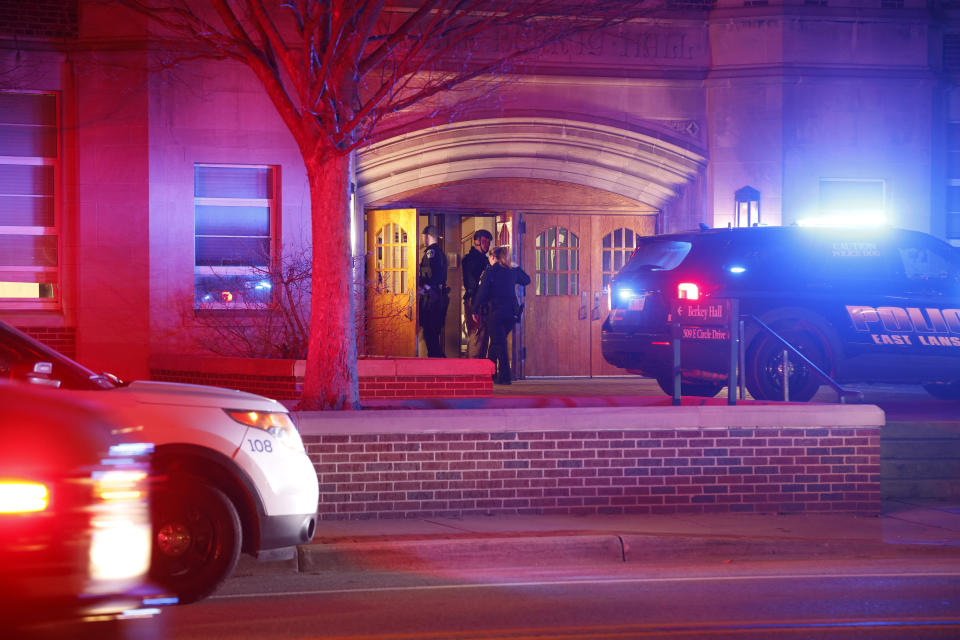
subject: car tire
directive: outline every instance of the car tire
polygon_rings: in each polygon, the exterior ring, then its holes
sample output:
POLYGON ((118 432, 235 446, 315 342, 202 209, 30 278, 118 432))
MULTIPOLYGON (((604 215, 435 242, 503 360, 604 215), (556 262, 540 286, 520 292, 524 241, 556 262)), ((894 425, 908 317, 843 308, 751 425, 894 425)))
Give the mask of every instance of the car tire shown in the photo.
POLYGON ((172 477, 158 488, 152 497, 153 551, 150 574, 153 580, 176 596, 180 603, 194 602, 209 595, 235 568, 241 548, 241 523, 235 506, 223 492, 197 477, 182 475, 172 477))
MULTIPOLYGON (((759 334, 748 349, 746 355, 745 384, 752 397, 757 400, 783 400, 783 348, 779 341, 766 334, 759 334)), ((789 377, 789 401, 805 402, 810 400, 816 393, 823 381, 806 363, 788 355, 789 377)), ((820 339, 812 333, 801 329, 782 328, 782 325, 773 329, 822 370, 826 369, 826 350, 820 339)))
MULTIPOLYGON (((709 381, 694 382, 683 380, 681 382, 681 395, 685 396, 708 397, 706 398, 715 397, 725 385, 723 383, 707 382, 709 381)), ((656 379, 658 385, 665 394, 673 396, 673 379, 668 376, 661 376, 656 379)))
POLYGON ((923 384, 923 387, 932 397, 943 400, 951 400, 960 399, 960 381, 952 382, 928 383, 923 384))

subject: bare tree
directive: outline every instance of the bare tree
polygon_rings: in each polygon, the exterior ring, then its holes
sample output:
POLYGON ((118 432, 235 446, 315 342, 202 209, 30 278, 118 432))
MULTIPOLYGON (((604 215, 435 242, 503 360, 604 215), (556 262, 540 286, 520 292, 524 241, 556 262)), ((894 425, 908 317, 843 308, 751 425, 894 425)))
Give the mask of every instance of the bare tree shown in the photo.
POLYGON ((240 61, 254 72, 299 146, 310 186, 313 248, 309 343, 301 409, 358 407, 357 356, 350 283, 349 153, 378 136, 383 137, 400 124, 397 115, 428 104, 430 113, 445 93, 483 78, 512 71, 534 52, 569 37, 610 27, 647 12, 643 1, 625 0, 399 0, 389 3, 378 0, 114 0, 147 16, 177 36, 199 47, 202 55, 240 61))
POLYGON ((241 357, 303 359, 306 355, 309 332, 308 313, 311 258, 309 248, 294 252, 284 252, 277 260, 265 255, 242 276, 214 268, 203 284, 180 309, 181 323, 200 332, 190 331, 199 347, 219 355, 241 357))
MULTIPOLYGON (((309 249, 284 253, 277 261, 267 256, 259 262, 264 266, 249 267, 249 272, 240 278, 228 271, 213 270, 205 286, 191 296, 185 292, 179 312, 181 326, 191 335, 195 346, 220 356, 255 358, 274 358, 302 360, 306 358, 309 333, 307 314, 311 276, 311 257, 309 249)), ((386 327, 390 320, 402 320, 408 313, 408 305, 394 298, 374 295, 382 292, 382 283, 370 281, 354 283, 354 298, 376 301, 365 309, 358 306, 354 318, 358 352, 373 344, 387 349, 396 338, 386 327)), ((363 267, 367 256, 354 256, 355 267, 363 267)))

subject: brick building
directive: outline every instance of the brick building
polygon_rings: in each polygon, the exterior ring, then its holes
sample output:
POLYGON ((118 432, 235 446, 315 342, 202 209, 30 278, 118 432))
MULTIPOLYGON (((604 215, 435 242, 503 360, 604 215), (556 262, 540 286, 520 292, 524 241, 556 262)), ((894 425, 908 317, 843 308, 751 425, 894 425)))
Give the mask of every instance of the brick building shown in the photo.
MULTIPOLYGON (((357 290, 369 319, 364 348, 372 355, 418 354, 411 288, 419 230, 430 221, 440 226, 450 262, 449 284, 459 286, 459 261, 475 229, 489 228, 536 280, 527 291, 527 318, 515 345, 524 375, 603 375, 617 372, 599 357, 599 328, 606 311, 605 285, 641 235, 707 225, 784 224, 841 213, 927 231, 960 243, 960 106, 953 73, 960 68, 960 26, 949 4, 912 0, 720 0, 678 3, 661 18, 545 50, 533 69, 456 117, 361 149, 355 158, 354 252, 370 286, 357 290)), ((302 250, 309 235, 309 199, 303 163, 292 138, 249 70, 229 62, 196 60, 167 64, 144 19, 90 1, 11 0, 0 11, 0 317, 55 342, 94 369, 114 371, 124 377, 147 377, 152 354, 204 354, 205 317, 249 320, 272 295, 256 268, 258 261, 302 250)), ((460 352, 459 309, 452 304, 446 330, 447 355, 460 352)))

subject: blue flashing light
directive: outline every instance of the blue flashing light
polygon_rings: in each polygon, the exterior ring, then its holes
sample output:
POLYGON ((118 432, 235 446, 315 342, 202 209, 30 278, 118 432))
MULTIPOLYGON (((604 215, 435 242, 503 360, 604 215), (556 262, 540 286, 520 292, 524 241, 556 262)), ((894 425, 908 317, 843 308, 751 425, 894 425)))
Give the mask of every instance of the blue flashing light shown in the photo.
POLYGON ((729 268, 730 273, 736 274, 740 274, 745 272, 747 268, 740 266, 733 266, 729 268))
POLYGON ((617 295, 620 300, 628 301, 636 296, 633 290, 626 288, 622 288, 617 290, 617 295))
POLYGON ((265 280, 259 282, 255 285, 255 289, 260 290, 269 289, 273 288, 270 282, 265 280))

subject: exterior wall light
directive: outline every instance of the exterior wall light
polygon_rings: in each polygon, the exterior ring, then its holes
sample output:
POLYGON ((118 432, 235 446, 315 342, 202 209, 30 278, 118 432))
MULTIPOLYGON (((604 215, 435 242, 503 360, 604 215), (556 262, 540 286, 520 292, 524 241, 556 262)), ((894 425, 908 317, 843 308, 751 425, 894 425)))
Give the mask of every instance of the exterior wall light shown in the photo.
POLYGON ((735 227, 759 225, 761 221, 760 206, 760 192, 754 188, 749 186, 745 186, 735 191, 735 200, 734 221, 735 227))

